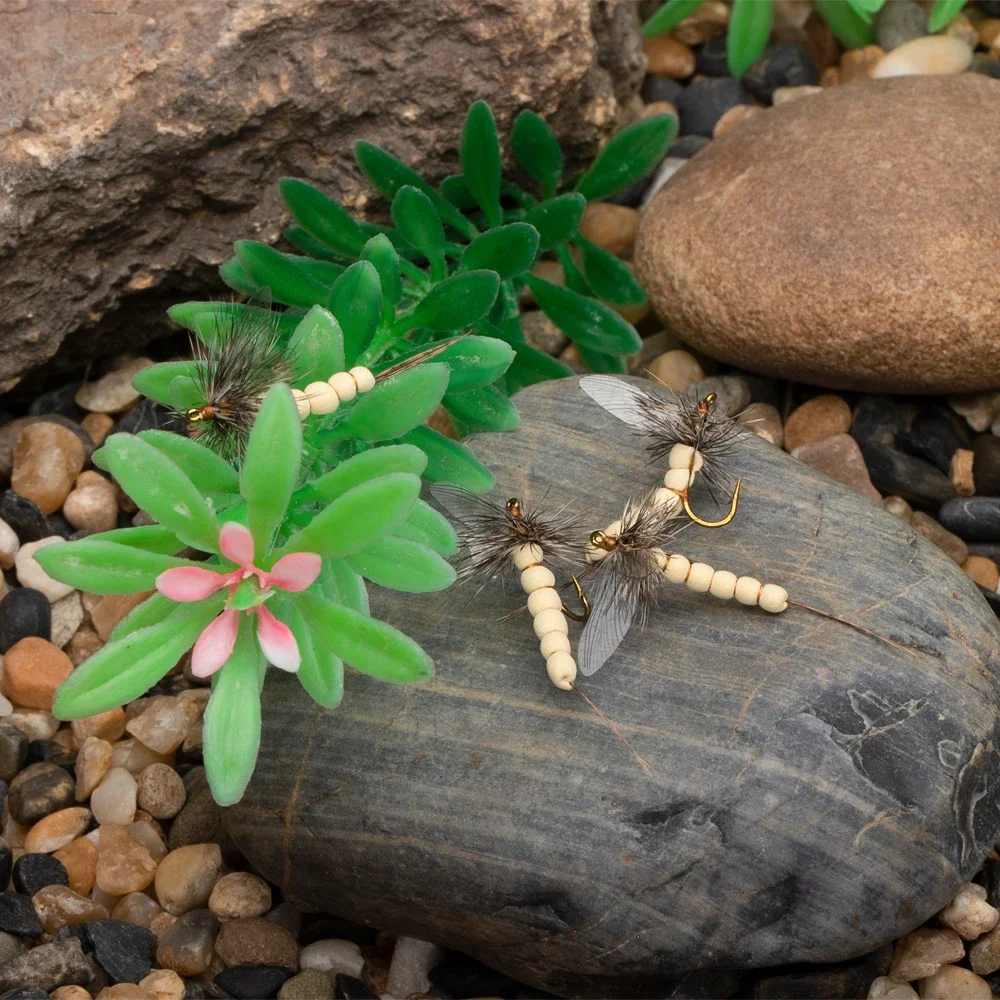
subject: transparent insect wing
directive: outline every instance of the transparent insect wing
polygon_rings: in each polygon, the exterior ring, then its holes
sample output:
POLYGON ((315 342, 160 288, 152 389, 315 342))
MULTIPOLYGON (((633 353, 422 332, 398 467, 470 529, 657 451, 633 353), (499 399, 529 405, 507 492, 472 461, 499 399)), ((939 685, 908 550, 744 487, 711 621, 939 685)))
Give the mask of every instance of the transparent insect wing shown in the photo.
POLYGON ((587 589, 591 608, 590 614, 581 636, 578 648, 578 661, 580 672, 586 676, 592 675, 613 655, 629 631, 638 611, 638 597, 635 588, 623 586, 614 566, 598 564, 587 589))
MULTIPOLYGON (((611 414, 641 433, 648 434, 668 433, 674 422, 674 416, 670 404, 679 405, 673 400, 669 401, 656 397, 637 386, 611 376, 590 375, 582 377, 579 384, 586 394, 611 414)), ((673 396, 672 390, 667 390, 673 396)))

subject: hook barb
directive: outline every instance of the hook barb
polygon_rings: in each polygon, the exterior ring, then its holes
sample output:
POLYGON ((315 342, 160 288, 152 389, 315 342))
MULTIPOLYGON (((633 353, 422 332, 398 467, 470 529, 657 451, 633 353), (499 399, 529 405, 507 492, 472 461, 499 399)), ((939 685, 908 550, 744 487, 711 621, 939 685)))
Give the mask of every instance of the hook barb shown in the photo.
POLYGON ((696 523, 704 527, 711 528, 720 527, 729 524, 734 518, 737 512, 741 483, 739 478, 736 483, 732 498, 729 512, 723 519, 715 521, 707 521, 697 516, 693 511, 687 496, 682 497, 682 505, 689 518, 696 523))
POLYGON ((561 611, 572 620, 579 622, 584 622, 588 620, 591 610, 590 604, 576 576, 571 576, 572 583, 583 608, 582 613, 574 612, 568 609, 564 604, 561 611))

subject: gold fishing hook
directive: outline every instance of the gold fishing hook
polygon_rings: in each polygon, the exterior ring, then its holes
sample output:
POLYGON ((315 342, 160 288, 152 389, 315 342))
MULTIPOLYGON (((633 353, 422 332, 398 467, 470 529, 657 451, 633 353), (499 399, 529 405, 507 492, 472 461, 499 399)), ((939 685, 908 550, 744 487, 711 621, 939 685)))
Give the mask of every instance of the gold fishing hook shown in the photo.
POLYGON ((584 622, 588 620, 591 610, 590 604, 576 576, 571 576, 572 583, 583 608, 583 613, 574 612, 569 609, 563 603, 562 611, 565 616, 577 622, 584 622))
POLYGON ((706 521, 697 516, 693 511, 690 505, 688 496, 686 495, 681 498, 683 508, 691 520, 700 525, 709 528, 721 527, 731 522, 736 515, 738 504, 738 500, 742 481, 738 479, 734 491, 729 512, 723 519, 716 521, 706 521))

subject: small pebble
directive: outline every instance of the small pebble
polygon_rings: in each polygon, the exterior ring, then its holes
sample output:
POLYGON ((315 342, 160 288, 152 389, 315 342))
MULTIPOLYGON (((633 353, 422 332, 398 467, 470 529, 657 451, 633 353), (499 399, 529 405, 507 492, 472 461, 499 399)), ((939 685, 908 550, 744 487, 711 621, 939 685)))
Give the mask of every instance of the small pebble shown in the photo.
POLYGON ((0 516, 15 532, 21 544, 43 538, 52 534, 45 516, 36 503, 12 490, 8 490, 0 495, 0 516))
POLYGON ((14 449, 14 462, 11 478, 11 487, 16 493, 33 501, 44 514, 51 514, 59 510, 70 491, 87 458, 84 448, 76 434, 57 423, 37 422, 23 428, 14 449))
POLYGON ((73 489, 66 498, 62 506, 63 515, 74 528, 93 533, 109 531, 116 527, 119 512, 116 487, 98 472, 90 470, 81 473, 77 478, 73 489))
POLYGON ((190 910, 201 908, 207 904, 213 888, 223 869, 222 854, 216 843, 204 843, 182 847, 170 852, 160 864, 156 872, 155 889, 158 901, 165 911, 178 916, 190 910))
POLYGON ((659 165, 643 197, 639 207, 640 214, 644 212, 653 199, 670 179, 675 174, 687 164, 688 159, 674 156, 667 156, 659 165))
POLYGON ((743 76, 742 81, 747 90, 761 101, 769 102, 778 88, 794 88, 819 85, 819 71, 805 46, 793 43, 782 43, 768 48, 743 76))
POLYGON ((967 43, 958 38, 940 35, 914 39, 901 45, 885 56, 871 69, 870 76, 875 79, 907 75, 927 75, 954 74, 964 72, 972 62, 972 50, 967 43))
POLYGON ((980 42, 978 31, 969 18, 963 12, 959 12, 952 19, 941 34, 950 38, 955 38, 962 42, 972 50, 976 48, 980 42))
POLYGON ((426 993, 430 988, 429 972, 440 962, 444 954, 441 948, 434 944, 418 939, 401 935, 397 937, 393 952, 386 989, 389 994, 400 997, 426 993))
POLYGON ((294 938, 283 928, 263 918, 253 917, 236 919, 223 924, 216 940, 216 952, 227 967, 246 965, 269 965, 286 967, 296 972, 299 966, 299 948, 294 938))
POLYGON ((336 1000, 378 1000, 379 994, 374 993, 359 979, 341 973, 334 976, 334 993, 336 1000))
POLYGON ((186 984, 175 971, 166 969, 155 969, 141 979, 138 985, 158 1000, 185 1000, 186 992, 186 984))
POLYGON ((72 662, 62 650, 45 639, 33 635, 19 640, 5 655, 6 690, 9 697, 17 705, 30 708, 50 710, 56 690, 73 670, 72 662))
POLYGON ((278 1000, 334 1000, 334 987, 333 980, 325 973, 312 970, 306 970, 286 981, 277 994, 278 1000))
POLYGON ((196 716, 189 712, 184 704, 173 698, 158 699, 156 703, 128 722, 125 729, 149 748, 161 754, 172 752, 181 744, 196 716))
POLYGON ((845 51, 841 58, 840 67, 840 85, 848 84, 857 80, 864 80, 870 78, 874 67, 880 63, 885 56, 885 52, 880 46, 872 45, 845 51))
POLYGON ((96 874, 96 886, 105 892, 115 896, 124 896, 130 892, 143 890, 152 883, 158 866, 146 847, 131 836, 127 827, 117 824, 107 823, 101 826, 98 848, 99 857, 96 874))
POLYGON ((0 519, 0 569, 5 570, 11 569, 14 565, 14 558, 20 545, 17 535, 11 527, 4 521, 0 519))
POLYGON ((10 648, 26 637, 37 637, 48 641, 51 634, 52 607, 46 595, 34 588, 21 587, 9 591, 0 602, 0 653, 6 654, 10 648))
POLYGON ((135 984, 123 983, 109 986, 102 989, 97 995, 95 1000, 156 1000, 149 992, 135 984))
POLYGON ((764 110, 757 105, 747 104, 740 104, 732 107, 719 118, 713 129, 712 138, 718 139, 732 131, 745 121, 758 115, 764 110))
POLYGON ((34 557, 35 551, 53 544, 65 543, 65 539, 57 535, 52 535, 39 540, 22 544, 15 557, 15 564, 17 577, 23 588, 31 588, 42 593, 51 604, 65 597, 74 591, 73 586, 54 580, 45 573, 34 557))
POLYGON ((691 14, 683 19, 673 30, 673 35, 687 45, 697 45, 724 34, 729 21, 730 11, 729 5, 721 0, 704 0, 691 14))
POLYGON ((63 865, 67 874, 69 887, 81 895, 89 895, 94 885, 98 861, 98 849, 87 837, 80 837, 51 855, 63 865))
POLYGON ((648 366, 648 371, 651 377, 678 392, 685 392, 690 386, 705 378, 703 369, 697 359, 687 351, 680 349, 674 349, 666 352, 653 359, 648 366))
POLYGON ((710 138, 717 123, 727 111, 738 105, 752 103, 751 98, 738 79, 731 77, 709 78, 688 85, 678 97, 676 104, 680 121, 680 136, 694 134, 710 138))
POLYGON ((125 714, 123 708, 118 707, 96 715, 73 721, 71 727, 74 744, 80 748, 88 737, 95 737, 113 743, 122 737, 125 731, 125 714))
POLYGON ((974 581, 988 590, 996 591, 1000 582, 1000 568, 995 560, 983 556, 970 554, 962 564, 963 571, 974 581))
MULTIPOLYGON (((163 836, 153 825, 156 821, 143 819, 132 822, 129 826, 130 835, 140 843, 144 845, 149 852, 151 857, 158 863, 164 859, 169 851, 163 836)), ((136 816, 145 815, 142 811, 137 811, 136 816)))
POLYGON ((208 901, 209 909, 223 921, 246 917, 263 916, 271 907, 271 890, 267 882, 258 876, 247 872, 233 872, 223 876, 216 882, 208 901))
POLYGON ((87 433, 94 443, 95 447, 101 446, 114 425, 114 420, 106 414, 90 413, 80 421, 80 426, 87 433))
POLYGON ((24 953, 0 967, 0 992, 15 988, 24 995, 29 989, 42 990, 41 996, 46 997, 46 991, 62 986, 89 983, 93 975, 87 958, 78 939, 70 937, 64 940, 43 944, 24 953))
POLYGON ((867 994, 868 1000, 917 1000, 919 995, 908 983, 892 979, 886 976, 880 976, 873 981, 867 994))
POLYGON ((158 943, 162 941, 166 933, 180 919, 170 914, 161 911, 151 922, 149 928, 157 938, 158 943))
POLYGON ((150 972, 156 945, 156 938, 149 930, 124 921, 106 918, 92 920, 86 923, 87 933, 93 945, 96 959, 114 981, 136 983, 150 972))
POLYGON ((780 414, 776 407, 768 403, 760 402, 751 402, 737 417, 737 422, 744 426, 755 434, 782 449, 784 442, 784 429, 780 414))
POLYGON ((91 618, 94 626, 100 638, 106 642, 114 628, 121 622, 130 611, 144 601, 152 593, 147 591, 128 594, 111 594, 100 597, 94 607, 90 609, 91 618))
POLYGON ((94 382, 85 383, 76 393, 75 401, 80 407, 93 413, 113 414, 122 412, 129 408, 140 399, 140 394, 132 385, 132 378, 139 371, 153 364, 150 359, 141 357, 132 360, 94 382))
POLYGON ((586 239, 619 257, 631 256, 639 225, 639 213, 634 209, 623 206, 597 201, 588 203, 579 227, 579 234, 586 239))
POLYGON ((677 138, 668 148, 667 155, 668 159, 690 159, 710 144, 710 139, 700 135, 688 135, 677 138))
POLYGON ((874 486, 883 493, 899 495, 915 506, 936 507, 954 498, 954 486, 946 476, 928 462, 902 453, 891 447, 873 441, 861 447, 874 486))
POLYGON ((966 940, 972 941, 995 927, 1000 919, 1000 912, 987 902, 987 890, 977 883, 968 883, 938 915, 939 921, 945 926, 950 928, 966 940))
POLYGON ((67 645, 74 637, 82 624, 84 619, 84 611, 79 592, 74 591, 65 597, 51 604, 51 631, 49 639, 54 646, 61 649, 67 645))
POLYGON ((896 944, 888 974, 891 978, 908 982, 932 976, 942 965, 959 961, 965 956, 965 950, 961 937, 951 929, 919 928, 902 937, 896 944))
POLYGON ((138 805, 157 819, 171 819, 178 814, 185 803, 186 795, 182 779, 172 767, 162 763, 152 763, 141 772, 138 781, 138 805))
POLYGON ((106 740, 91 736, 84 740, 78 751, 75 764, 76 784, 76 802, 87 801, 103 779, 111 765, 113 751, 112 744, 106 740))
POLYGON ((190 911, 178 918, 165 913, 156 918, 150 928, 152 932, 157 933, 157 922, 164 921, 168 918, 172 921, 160 938, 156 953, 156 960, 159 965, 175 971, 182 976, 197 976, 205 972, 211 962, 214 944, 219 930, 219 920, 207 909, 190 911))
POLYGON ((40 937, 43 931, 30 897, 24 894, 12 891, 0 892, 0 930, 23 937, 36 938, 40 937))
POLYGON ((695 55, 691 48, 668 33, 664 33, 653 37, 643 39, 643 48, 647 61, 647 73, 655 74, 674 80, 681 80, 689 77, 695 72, 696 60, 695 55))
POLYGON ((1000 541, 1000 498, 975 496, 967 498, 955 498, 943 504, 939 512, 939 518, 947 528, 966 540, 973 541, 1000 541))
POLYGON ((125 825, 132 822, 137 805, 137 783, 129 771, 122 767, 111 767, 106 773, 98 786, 91 795, 90 804, 96 822, 100 825, 107 823, 125 825))
MULTIPOLYGON (((52 713, 44 710, 21 708, 16 708, 5 717, 6 722, 19 728, 27 734, 30 741, 44 741, 51 740, 59 730, 59 722, 52 713)), ((29 758, 30 756, 30 742, 29 744, 29 758)))
POLYGON ((143 892, 132 892, 123 897, 116 906, 112 915, 114 919, 121 920, 150 930, 153 921, 157 916, 164 912, 155 901, 143 892))
POLYGON ((793 457, 877 503, 881 501, 881 496, 872 483, 860 448, 854 438, 845 433, 838 433, 827 437, 800 445, 791 452, 793 457))
POLYGON ((275 997, 281 987, 291 976, 291 972, 287 969, 259 965, 237 967, 226 969, 216 975, 213 982, 236 1000, 259 1000, 263 998, 275 997))
POLYGON ((30 827, 46 816, 74 804, 75 783, 63 768, 48 762, 30 764, 10 782, 7 801, 11 817, 19 824, 30 827))
POLYGON ((312 943, 303 948, 299 956, 300 968, 326 972, 333 975, 340 973, 355 977, 360 977, 365 967, 365 960, 360 948, 355 942, 341 939, 327 939, 312 943))
POLYGON ((104 642, 93 628, 87 625, 83 625, 63 648, 75 666, 79 666, 103 647, 104 642))
POLYGON ((526 341, 532 346, 552 356, 556 356, 564 350, 569 342, 565 334, 540 309, 522 313, 521 322, 526 341))
POLYGON ((54 990, 50 995, 51 1000, 91 1000, 91 994, 84 987, 77 985, 67 985, 54 990))
POLYGON ((968 546, 962 539, 942 526, 939 522, 922 511, 914 511, 910 519, 910 523, 919 534, 938 548, 961 567, 968 556, 968 546))
POLYGON ((852 417, 850 407, 839 395, 827 394, 812 398, 798 407, 790 414, 785 423, 785 449, 790 452, 802 445, 835 435, 846 434, 851 427, 852 417))
POLYGON ((673 105, 683 86, 675 80, 648 71, 642 85, 640 93, 643 101, 648 104, 660 102, 669 102, 673 105))
POLYGON ((824 88, 817 86, 799 86, 795 87, 782 87, 775 90, 772 96, 772 100, 775 107, 817 94, 822 93, 824 88))
POLYGON ((927 35, 928 15, 915 0, 894 0, 883 5, 877 16, 875 27, 875 41, 887 53, 910 41, 927 35))
POLYGON ((39 889, 32 897, 34 907, 45 932, 51 935, 68 926, 75 926, 95 919, 108 917, 108 912, 104 906, 80 894, 61 884, 52 884, 39 889))
POLYGON ((89 809, 78 806, 73 806, 55 812, 45 817, 32 826, 25 839, 24 849, 30 853, 23 857, 44 856, 66 846, 85 832, 90 822, 91 814, 89 809))
POLYGON ((23 769, 28 754, 29 740, 26 734, 18 728, 5 722, 0 722, 0 780, 9 782, 23 769))
POLYGON ((725 37, 718 37, 707 42, 699 47, 696 53, 696 68, 699 75, 711 77, 722 77, 729 76, 727 53, 727 41, 725 37))
POLYGON ((1000 924, 974 942, 969 949, 969 957, 972 970, 981 976, 990 975, 1000 969, 1000 924))
POLYGON ((932 975, 922 980, 920 987, 920 997, 924 1000, 992 1000, 993 994, 989 983, 971 971, 954 965, 944 965, 932 975))
POLYGON ((992 434, 986 434, 976 438, 972 445, 973 457, 973 474, 976 493, 985 496, 1000 496, 1000 438, 992 434))

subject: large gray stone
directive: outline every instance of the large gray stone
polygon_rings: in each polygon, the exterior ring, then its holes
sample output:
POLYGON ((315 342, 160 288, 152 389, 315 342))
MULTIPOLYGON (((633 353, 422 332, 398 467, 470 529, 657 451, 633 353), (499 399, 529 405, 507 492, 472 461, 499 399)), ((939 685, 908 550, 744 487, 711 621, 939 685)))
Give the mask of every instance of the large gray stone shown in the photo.
MULTIPOLYGON (((643 632, 634 628, 612 660, 579 685, 624 731, 654 770, 648 778, 581 700, 549 684, 527 618, 499 619, 519 605, 519 593, 374 595, 373 611, 416 637, 437 659, 437 677, 426 685, 391 687, 351 673, 342 709, 332 713, 313 707, 292 678, 270 678, 265 689, 264 749, 246 798, 226 818, 247 856, 293 900, 458 948, 537 987, 566 995, 663 996, 666 981, 695 969, 841 960, 865 953, 913 928, 943 906, 978 867, 1000 832, 997 621, 973 584, 948 558, 876 505, 749 434, 739 439, 732 461, 745 486, 739 514, 727 529, 685 531, 681 550, 715 565, 783 584, 794 599, 838 613, 905 645, 910 653, 794 607, 777 616, 667 585, 643 632)), ((592 529, 609 523, 630 494, 657 482, 640 441, 568 380, 533 386, 518 396, 521 429, 470 441, 498 475, 498 495, 573 504, 592 529)))
POLYGON ((514 115, 527 106, 549 118, 573 157, 593 152, 641 82, 644 64, 634 5, 617 0, 571 0, 414 3, 410 0, 241 0, 236 4, 199 0, 85 0, 69 3, 16 2, 3 4, 4 65, 0 96, 0 267, 4 276, 4 308, 0 323, 0 393, 60 351, 54 367, 77 372, 87 361, 116 350, 134 350, 169 329, 163 311, 174 302, 220 294, 215 266, 230 256, 234 239, 276 240, 286 222, 275 181, 284 174, 311 179, 361 213, 373 194, 353 162, 353 143, 360 138, 380 144, 436 180, 457 170, 457 144, 467 107, 478 98, 490 100, 505 139, 514 115))

